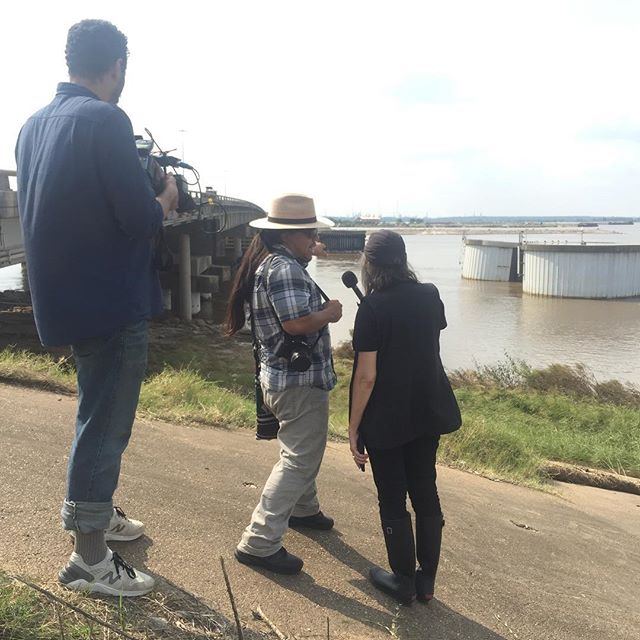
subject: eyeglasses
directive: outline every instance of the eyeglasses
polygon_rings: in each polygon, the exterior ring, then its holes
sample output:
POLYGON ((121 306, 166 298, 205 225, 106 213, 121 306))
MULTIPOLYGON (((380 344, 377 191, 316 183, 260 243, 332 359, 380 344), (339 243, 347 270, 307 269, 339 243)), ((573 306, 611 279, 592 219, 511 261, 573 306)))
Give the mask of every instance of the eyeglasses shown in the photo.
POLYGON ((303 229, 298 231, 303 234, 307 237, 307 238, 315 240, 319 240, 319 235, 317 230, 315 229, 303 229))

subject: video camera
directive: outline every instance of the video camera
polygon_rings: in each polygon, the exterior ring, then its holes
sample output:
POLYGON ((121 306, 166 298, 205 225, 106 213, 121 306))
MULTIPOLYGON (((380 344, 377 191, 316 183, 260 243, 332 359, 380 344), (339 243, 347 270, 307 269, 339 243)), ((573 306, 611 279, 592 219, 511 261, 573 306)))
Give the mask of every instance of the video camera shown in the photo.
MULTIPOLYGON (((150 180, 154 194, 159 195, 165 188, 165 176, 169 167, 173 169, 181 168, 193 172, 197 185, 199 181, 199 174, 193 167, 180 159, 160 150, 149 130, 145 130, 150 139, 145 139, 139 135, 135 136, 136 145, 141 163, 150 180), (154 146, 158 147, 158 153, 152 153, 154 146)), ((179 194, 178 206, 176 210, 179 214, 195 211, 199 208, 189 190, 189 184, 184 176, 173 171, 179 194)))

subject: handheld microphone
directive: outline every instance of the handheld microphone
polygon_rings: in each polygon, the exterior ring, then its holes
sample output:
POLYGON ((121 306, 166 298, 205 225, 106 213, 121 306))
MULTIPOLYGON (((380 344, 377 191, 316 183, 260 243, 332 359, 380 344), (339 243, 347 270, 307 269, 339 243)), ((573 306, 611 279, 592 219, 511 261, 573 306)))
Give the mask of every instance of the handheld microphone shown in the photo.
POLYGON ((357 285, 358 285, 358 279, 356 275, 351 271, 345 271, 342 275, 341 279, 344 285, 348 288, 352 289, 357 297, 361 302, 363 300, 364 296, 362 292, 357 285))

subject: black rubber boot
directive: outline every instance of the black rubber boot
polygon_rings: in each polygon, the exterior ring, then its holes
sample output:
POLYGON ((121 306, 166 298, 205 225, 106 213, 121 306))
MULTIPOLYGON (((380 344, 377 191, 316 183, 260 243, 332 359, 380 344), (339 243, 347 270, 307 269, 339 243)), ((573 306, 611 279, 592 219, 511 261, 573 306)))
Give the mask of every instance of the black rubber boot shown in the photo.
POLYGON ((371 568, 369 573, 372 583, 381 590, 395 598, 404 604, 408 604, 415 598, 416 592, 415 580, 416 570, 415 544, 410 515, 398 520, 381 520, 391 573, 378 567, 371 568))
POLYGON ((433 599, 436 575, 440 557, 442 534, 442 529, 444 525, 444 518, 441 514, 436 516, 416 516, 416 545, 417 557, 420 567, 416 573, 415 580, 417 599, 423 602, 427 602, 433 599))

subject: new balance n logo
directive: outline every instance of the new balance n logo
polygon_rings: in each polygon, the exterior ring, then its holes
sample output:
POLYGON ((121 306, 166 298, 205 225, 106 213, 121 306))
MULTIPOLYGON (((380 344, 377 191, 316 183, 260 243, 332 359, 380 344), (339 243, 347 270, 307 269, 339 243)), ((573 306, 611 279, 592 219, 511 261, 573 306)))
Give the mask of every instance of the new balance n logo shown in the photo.
POLYGON ((110 571, 102 577, 103 582, 104 581, 108 580, 109 584, 112 585, 116 583, 117 581, 121 579, 120 575, 116 574, 114 577, 113 571, 110 571))

